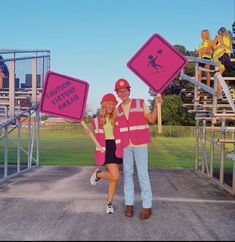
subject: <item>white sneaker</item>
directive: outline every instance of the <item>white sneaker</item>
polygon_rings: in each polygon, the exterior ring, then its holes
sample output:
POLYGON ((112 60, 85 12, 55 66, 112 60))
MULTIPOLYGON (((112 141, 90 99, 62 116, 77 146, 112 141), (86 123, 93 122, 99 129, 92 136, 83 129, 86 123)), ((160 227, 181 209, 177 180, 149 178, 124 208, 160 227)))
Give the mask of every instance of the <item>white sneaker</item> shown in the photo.
POLYGON ((112 203, 108 203, 107 205, 106 203, 106 213, 109 214, 113 214, 114 212, 113 206, 112 203))
POLYGON ((96 168, 94 172, 93 172, 91 177, 90 180, 91 185, 96 185, 96 184, 100 179, 101 178, 97 178, 97 173, 100 172, 101 172, 101 170, 97 168, 96 168))

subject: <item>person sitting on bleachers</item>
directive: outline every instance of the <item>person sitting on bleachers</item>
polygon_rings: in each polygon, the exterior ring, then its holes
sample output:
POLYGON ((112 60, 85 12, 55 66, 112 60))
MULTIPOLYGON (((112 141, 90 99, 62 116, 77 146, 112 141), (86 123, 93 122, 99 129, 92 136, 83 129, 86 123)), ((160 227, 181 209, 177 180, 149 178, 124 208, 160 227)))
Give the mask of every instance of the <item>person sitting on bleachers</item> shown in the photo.
MULTIPOLYGON (((229 71, 232 65, 231 62, 230 57, 232 50, 232 42, 231 37, 226 29, 227 28, 221 27, 218 31, 218 33, 214 39, 211 43, 211 47, 213 50, 213 57, 214 61, 219 62, 219 71, 221 74, 222 75, 226 69, 227 70, 229 71)), ((221 94, 222 94, 222 88, 220 83, 218 83, 218 93, 221 94)))
POLYGON ((4 60, 2 56, 0 54, 0 91, 3 87, 4 79, 7 78, 8 80, 9 76, 9 73, 7 65, 4 63, 4 60))

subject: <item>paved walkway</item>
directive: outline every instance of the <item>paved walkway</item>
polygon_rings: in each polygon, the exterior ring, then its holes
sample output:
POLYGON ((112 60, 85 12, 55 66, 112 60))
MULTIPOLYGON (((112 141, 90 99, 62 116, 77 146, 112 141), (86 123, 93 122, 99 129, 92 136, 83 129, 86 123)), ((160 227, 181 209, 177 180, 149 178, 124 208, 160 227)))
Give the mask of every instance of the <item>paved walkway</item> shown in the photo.
POLYGON ((211 240, 215 241, 222 240, 235 240, 235 198, 205 178, 200 177, 191 170, 181 169, 150 169, 153 192, 153 215, 147 220, 142 221, 138 217, 141 205, 140 191, 137 178, 135 175, 136 193, 135 215, 131 218, 125 217, 123 213, 123 178, 119 184, 117 194, 114 201, 115 214, 105 214, 105 203, 107 191, 107 182, 103 181, 95 186, 90 186, 89 179, 94 167, 78 167, 44 166, 14 178, 0 185, 0 240, 98 240, 102 241, 111 240, 138 240, 142 241, 151 240, 211 240))

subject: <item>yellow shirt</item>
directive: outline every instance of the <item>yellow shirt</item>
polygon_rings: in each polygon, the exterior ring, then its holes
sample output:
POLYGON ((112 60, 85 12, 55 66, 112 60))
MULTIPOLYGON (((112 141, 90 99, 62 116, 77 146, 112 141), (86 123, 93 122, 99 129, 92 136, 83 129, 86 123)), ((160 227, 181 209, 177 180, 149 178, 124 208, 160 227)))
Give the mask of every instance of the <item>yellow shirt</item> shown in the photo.
POLYGON ((109 139, 113 140, 114 138, 113 130, 113 126, 110 121, 110 120, 106 118, 106 122, 104 126, 103 125, 105 137, 106 140, 111 140, 109 139))
POLYGON ((203 40, 201 44, 200 44, 198 49, 199 51, 199 57, 201 58, 208 57, 206 58, 211 58, 212 51, 211 50, 209 47, 210 47, 210 42, 212 41, 208 40, 203 40))
MULTIPOLYGON (((132 101, 131 101, 127 104, 122 104, 123 110, 125 115, 128 121, 129 117, 129 113, 132 101)), ((131 142, 130 140, 128 147, 146 147, 147 145, 148 144, 135 145, 131 143, 131 142)), ((150 112, 148 108, 144 102, 144 116, 146 117, 149 112, 150 112)))

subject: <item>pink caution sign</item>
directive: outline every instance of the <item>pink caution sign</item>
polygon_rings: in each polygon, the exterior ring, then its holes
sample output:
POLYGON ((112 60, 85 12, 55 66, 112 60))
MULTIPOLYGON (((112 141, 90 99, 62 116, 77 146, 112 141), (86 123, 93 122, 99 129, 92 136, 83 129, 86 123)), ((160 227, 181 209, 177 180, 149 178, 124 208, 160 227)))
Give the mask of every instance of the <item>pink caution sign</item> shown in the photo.
POLYGON ((163 91, 176 76, 177 76, 187 63, 187 59, 174 47, 158 34, 154 34, 138 51, 131 59, 127 64, 128 68, 133 72, 143 81, 154 91, 158 93, 162 93, 163 91))
POLYGON ((89 86, 87 82, 67 76, 63 75, 53 72, 48 72, 45 79, 43 90, 40 102, 40 106, 39 108, 40 112, 50 115, 50 116, 63 117, 63 118, 79 122, 79 121, 83 120, 86 104, 89 86))

